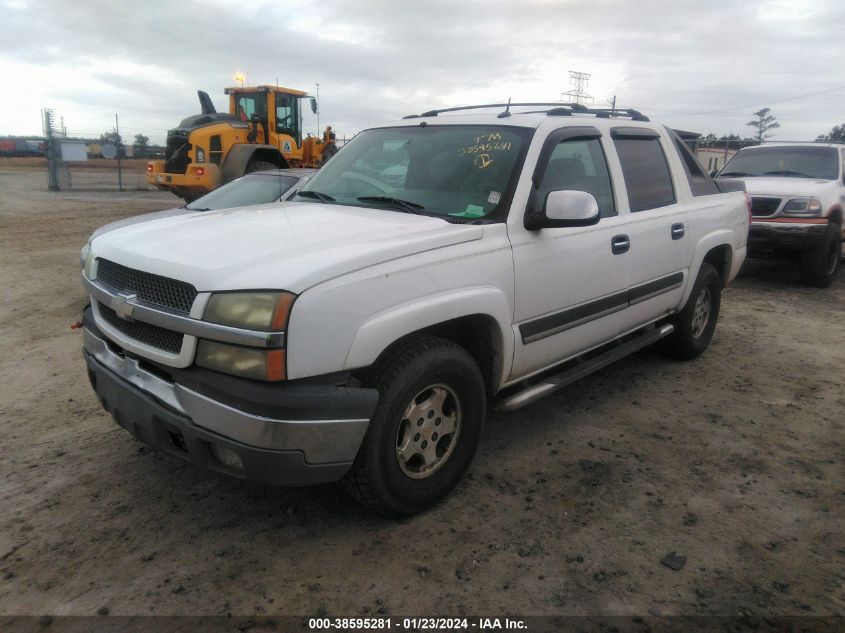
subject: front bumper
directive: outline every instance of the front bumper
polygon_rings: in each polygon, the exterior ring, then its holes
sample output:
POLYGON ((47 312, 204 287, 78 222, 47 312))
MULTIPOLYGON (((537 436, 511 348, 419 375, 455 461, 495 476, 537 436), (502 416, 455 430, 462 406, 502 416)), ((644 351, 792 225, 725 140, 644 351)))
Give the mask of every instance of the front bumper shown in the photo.
MULTIPOLYGON (((251 389, 233 389, 223 383, 230 378, 211 372, 199 371, 190 381, 191 370, 182 370, 173 375, 161 374, 155 366, 122 354, 109 344, 90 319, 85 319, 83 352, 92 386, 104 407, 120 425, 141 441, 162 452, 177 456, 209 469, 263 484, 296 486, 336 481, 349 469, 362 441, 379 394, 372 389, 295 382, 282 384, 253 384, 251 389), (227 465, 216 456, 225 448, 240 457, 241 467, 227 465), (202 378, 211 375, 223 378, 215 383, 202 378), (266 398, 260 395, 266 389, 266 398)), ((255 382, 233 379, 245 383, 255 382)))
POLYGON ((774 254, 780 251, 801 251, 814 248, 822 240, 827 230, 827 220, 822 219, 786 221, 782 219, 775 221, 754 220, 751 222, 748 239, 749 256, 754 257, 774 254))

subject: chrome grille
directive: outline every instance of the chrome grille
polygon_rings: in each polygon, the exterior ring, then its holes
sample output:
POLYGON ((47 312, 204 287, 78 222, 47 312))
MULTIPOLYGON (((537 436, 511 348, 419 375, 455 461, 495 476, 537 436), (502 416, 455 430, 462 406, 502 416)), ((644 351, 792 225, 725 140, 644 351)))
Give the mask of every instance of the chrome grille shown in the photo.
POLYGON ((118 316, 115 311, 102 303, 98 303, 98 311, 103 321, 126 336, 145 344, 177 355, 181 350, 184 334, 150 324, 136 321, 125 321, 118 316))
POLYGON ((186 314, 190 313, 197 291, 191 284, 161 276, 129 268, 102 258, 98 258, 97 277, 98 281, 118 291, 130 292, 136 295, 139 300, 186 314))
POLYGON ((781 203, 781 198, 767 197, 757 197, 755 196, 751 198, 752 202, 752 209, 751 211, 753 216, 770 216, 776 213, 781 203))

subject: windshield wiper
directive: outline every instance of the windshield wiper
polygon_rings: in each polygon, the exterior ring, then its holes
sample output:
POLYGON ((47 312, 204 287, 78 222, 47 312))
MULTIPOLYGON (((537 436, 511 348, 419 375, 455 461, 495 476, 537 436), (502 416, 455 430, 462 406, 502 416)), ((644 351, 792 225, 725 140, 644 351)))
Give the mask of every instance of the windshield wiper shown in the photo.
POLYGON ((752 174, 750 174, 743 172, 726 172, 718 174, 718 177, 743 177, 752 176, 752 174))
POLYGON ((362 196, 357 198, 357 201, 377 203, 379 202, 391 204, 399 207, 404 211, 412 214, 427 215, 421 211, 424 211, 425 207, 417 203, 389 196, 362 196))
POLYGON ((298 196, 307 197, 319 200, 323 202, 333 202, 336 200, 327 194, 312 190, 299 190, 296 195, 298 196))
POLYGON ((799 172, 788 170, 776 170, 764 172, 764 175, 775 175, 790 176, 806 178, 814 178, 813 176, 809 175, 799 172))
POLYGON ((203 212, 208 211, 212 210, 211 209, 207 207, 202 208, 192 207, 186 205, 184 208, 188 209, 187 210, 203 212))

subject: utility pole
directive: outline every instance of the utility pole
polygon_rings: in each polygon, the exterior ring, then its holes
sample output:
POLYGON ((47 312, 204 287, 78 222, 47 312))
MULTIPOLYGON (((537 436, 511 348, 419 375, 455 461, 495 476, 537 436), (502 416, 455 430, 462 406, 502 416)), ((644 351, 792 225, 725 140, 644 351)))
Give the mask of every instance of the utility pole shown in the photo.
POLYGON ((611 112, 611 116, 615 114, 616 104, 616 95, 614 95, 612 99, 611 112))
POLYGON ((316 110, 317 120, 317 134, 316 134, 318 138, 322 138, 321 136, 320 123, 320 112, 319 89, 319 84, 317 81, 316 86, 316 100, 317 106, 316 110))
POLYGON ((583 105, 588 101, 593 102, 593 97, 587 94, 586 90, 591 74, 577 71, 569 70, 570 80, 570 90, 561 94, 561 101, 565 97, 569 97, 576 103, 583 105))
POLYGON ((116 134, 115 142, 117 149, 118 175, 119 191, 123 191, 122 182, 121 152, 123 143, 122 142, 119 131, 119 124, 118 115, 116 112, 115 117, 115 136, 116 134))

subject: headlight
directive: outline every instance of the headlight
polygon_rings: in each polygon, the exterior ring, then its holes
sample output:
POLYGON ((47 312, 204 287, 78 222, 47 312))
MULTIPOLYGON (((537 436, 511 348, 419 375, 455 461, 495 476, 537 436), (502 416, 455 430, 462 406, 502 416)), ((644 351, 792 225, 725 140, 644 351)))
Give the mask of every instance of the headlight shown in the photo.
POLYGON ((244 293, 234 292, 213 294, 209 301, 204 313, 203 320, 220 324, 247 329, 265 331, 283 331, 287 326, 289 314, 296 295, 286 292, 266 292, 244 293))
POLYGON ((90 242, 87 242, 80 252, 80 265, 86 278, 91 279, 91 273, 93 261, 93 256, 90 242))
POLYGON ((783 214, 798 215, 820 215, 822 207, 820 199, 814 198, 795 198, 790 200, 789 200, 783 209, 783 214))
POLYGON ((196 162, 201 163, 205 162, 205 153, 203 149, 201 148, 197 148, 196 153, 196 162))
POLYGON ((262 350, 237 346, 206 340, 199 340, 196 358, 196 365, 209 369, 246 378, 268 381, 280 381, 286 379, 285 358, 285 351, 280 349, 268 350, 262 350))

